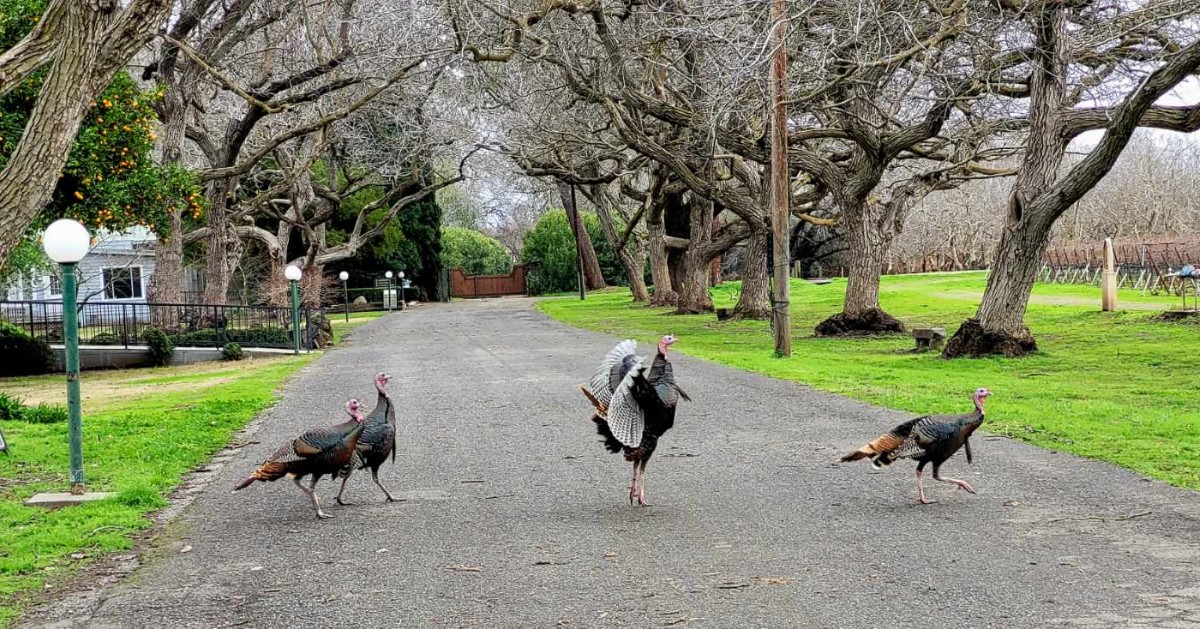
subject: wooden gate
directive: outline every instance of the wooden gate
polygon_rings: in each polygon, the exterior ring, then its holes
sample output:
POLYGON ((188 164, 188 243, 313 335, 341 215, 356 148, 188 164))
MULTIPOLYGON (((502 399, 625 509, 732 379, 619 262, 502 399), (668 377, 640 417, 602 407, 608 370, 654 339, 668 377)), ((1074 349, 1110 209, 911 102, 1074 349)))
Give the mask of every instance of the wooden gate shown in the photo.
POLYGON ((451 296, 462 298, 494 297, 505 295, 521 295, 526 294, 526 269, 524 265, 515 265, 508 275, 488 275, 468 276, 460 269, 454 269, 450 271, 451 283, 451 296))

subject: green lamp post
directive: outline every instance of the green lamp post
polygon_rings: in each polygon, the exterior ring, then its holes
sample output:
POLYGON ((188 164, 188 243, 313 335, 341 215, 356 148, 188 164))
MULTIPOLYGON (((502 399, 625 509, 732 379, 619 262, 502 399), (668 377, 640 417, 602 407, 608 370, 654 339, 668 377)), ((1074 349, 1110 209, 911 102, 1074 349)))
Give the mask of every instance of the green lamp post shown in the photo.
POLYGON ((392 271, 390 270, 385 272, 385 277, 387 281, 387 288, 388 294, 386 300, 389 312, 393 309, 395 298, 395 294, 392 288, 392 280, 394 275, 392 271))
POLYGON ((81 223, 68 219, 61 219, 52 223, 45 231, 43 237, 43 247, 49 258, 61 266, 62 308, 65 348, 65 364, 67 379, 67 392, 71 496, 81 496, 85 494, 84 487, 85 480, 83 467, 81 407, 79 373, 79 358, 76 265, 87 254, 90 243, 90 234, 81 223))
POLYGON ((298 283, 302 276, 302 271, 297 265, 289 265, 285 270, 285 277, 290 282, 291 299, 294 354, 299 354, 300 348, 300 327, 298 283))
POLYGON ((405 272, 401 270, 398 274, 399 279, 400 291, 401 310, 405 310, 407 306, 404 293, 405 289, 405 272))
POLYGON ((342 270, 339 274, 339 278, 343 285, 344 302, 345 322, 349 323, 350 318, 349 316, 350 312, 349 307, 347 282, 349 277, 348 272, 342 270))

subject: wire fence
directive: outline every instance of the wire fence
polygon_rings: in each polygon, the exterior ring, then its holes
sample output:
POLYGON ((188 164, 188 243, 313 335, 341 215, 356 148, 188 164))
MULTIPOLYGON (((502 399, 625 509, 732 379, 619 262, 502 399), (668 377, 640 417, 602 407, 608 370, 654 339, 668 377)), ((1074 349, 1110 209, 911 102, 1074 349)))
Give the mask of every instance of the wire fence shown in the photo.
MULTIPOLYGON (((1185 280, 1173 275, 1185 265, 1200 263, 1200 241, 1140 241, 1136 242, 1115 242, 1113 246, 1118 287, 1139 290, 1146 294, 1166 293, 1180 295, 1191 286, 1185 286, 1185 280)), ((1104 267, 1103 243, 1082 243, 1054 244, 1046 250, 1039 280, 1050 283, 1099 285, 1104 267)))

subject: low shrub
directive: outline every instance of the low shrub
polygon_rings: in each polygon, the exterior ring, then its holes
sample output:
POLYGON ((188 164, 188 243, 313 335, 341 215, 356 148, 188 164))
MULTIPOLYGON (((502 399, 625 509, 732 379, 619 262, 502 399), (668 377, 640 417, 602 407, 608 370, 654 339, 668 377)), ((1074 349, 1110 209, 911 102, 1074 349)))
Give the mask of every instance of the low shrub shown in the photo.
POLYGON ((54 353, 45 341, 31 336, 22 328, 7 322, 0 322, 0 377, 46 374, 56 370, 57 362, 54 353))
POLYGON ((49 424, 64 423, 68 421, 68 413, 66 407, 57 405, 52 405, 44 403, 40 403, 35 406, 25 406, 22 410, 20 420, 28 423, 43 424, 49 424))
POLYGON ((155 328, 150 328, 144 332, 143 337, 146 341, 153 364, 157 366, 164 366, 169 364, 174 353, 175 345, 170 337, 162 330, 155 328))
POLYGON ((230 342, 223 346, 221 350, 221 353, 224 359, 230 361, 236 361, 244 359, 244 353, 242 348, 239 344, 230 342))
POLYGON ((15 420, 20 419, 24 404, 22 399, 0 391, 0 420, 15 420))

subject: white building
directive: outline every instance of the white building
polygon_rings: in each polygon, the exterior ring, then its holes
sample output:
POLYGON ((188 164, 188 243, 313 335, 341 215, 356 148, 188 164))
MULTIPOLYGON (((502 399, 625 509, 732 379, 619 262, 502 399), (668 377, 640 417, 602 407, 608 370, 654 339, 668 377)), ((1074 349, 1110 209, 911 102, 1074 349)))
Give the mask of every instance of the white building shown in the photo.
MULTIPOLYGON (((149 281, 154 271, 155 236, 145 228, 137 227, 119 233, 101 232, 96 235, 96 240, 89 252, 76 267, 79 285, 79 301, 90 303, 146 303, 149 281)), ((7 287, 6 299, 12 301, 61 301, 61 282, 57 265, 48 265, 46 271, 32 277, 16 278, 7 287)))

